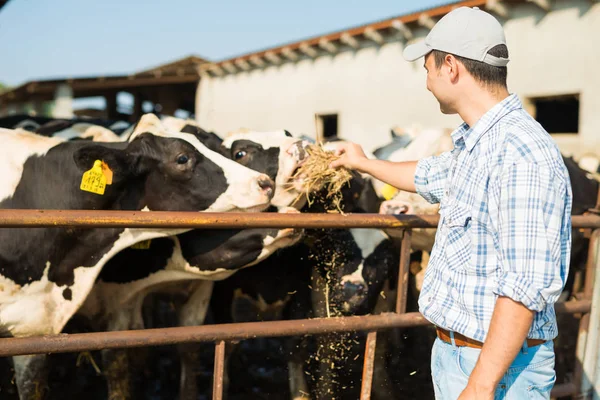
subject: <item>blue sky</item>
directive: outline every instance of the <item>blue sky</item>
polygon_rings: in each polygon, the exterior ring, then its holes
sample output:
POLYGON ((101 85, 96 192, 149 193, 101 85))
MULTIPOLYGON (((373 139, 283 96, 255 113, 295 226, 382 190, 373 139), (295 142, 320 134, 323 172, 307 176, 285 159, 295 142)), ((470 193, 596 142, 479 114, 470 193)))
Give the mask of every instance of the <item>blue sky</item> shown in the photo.
POLYGON ((135 0, 10 0, 0 11, 0 82, 13 86, 36 79, 122 74, 144 69, 193 54, 213 60, 218 60, 268 47, 431 7, 451 2, 440 0, 304 0, 300 1, 280 0, 135 0))

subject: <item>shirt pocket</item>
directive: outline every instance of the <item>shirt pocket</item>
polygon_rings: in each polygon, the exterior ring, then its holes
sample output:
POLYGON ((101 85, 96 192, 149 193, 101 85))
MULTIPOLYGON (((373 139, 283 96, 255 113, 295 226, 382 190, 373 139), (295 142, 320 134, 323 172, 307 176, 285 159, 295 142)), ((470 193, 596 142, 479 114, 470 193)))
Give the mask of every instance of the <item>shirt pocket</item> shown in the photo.
POLYGON ((467 270, 471 262, 472 246, 471 235, 470 230, 472 219, 470 210, 460 205, 453 205, 445 208, 440 211, 444 218, 444 228, 446 235, 445 253, 449 268, 453 270, 467 270))

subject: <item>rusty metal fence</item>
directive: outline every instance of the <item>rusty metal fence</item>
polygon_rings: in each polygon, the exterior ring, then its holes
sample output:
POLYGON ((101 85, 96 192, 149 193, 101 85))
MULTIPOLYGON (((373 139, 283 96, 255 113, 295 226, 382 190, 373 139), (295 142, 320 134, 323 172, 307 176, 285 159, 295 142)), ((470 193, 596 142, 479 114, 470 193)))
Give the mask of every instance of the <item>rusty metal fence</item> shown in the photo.
MULTIPOLYGON (((365 352, 360 400, 370 399, 374 366, 375 349, 378 330, 429 325, 419 312, 406 313, 406 308, 412 228, 436 228, 439 216, 435 215, 407 215, 397 216, 373 214, 351 214, 345 215, 313 214, 155 212, 56 210, 0 210, 0 228, 24 227, 167 228, 222 229, 265 228, 370 228, 403 230, 401 248, 395 313, 361 316, 228 324, 184 327, 26 337, 0 339, 0 357, 31 354, 74 352, 107 349, 130 348, 197 342, 215 342, 215 357, 213 381, 213 399, 222 399, 225 349, 227 341, 240 340, 262 337, 274 337, 304 335, 314 335, 337 332, 368 331, 365 352)), ((584 370, 583 363, 594 288, 595 272, 599 266, 597 253, 591 250, 596 247, 600 234, 600 216, 596 215, 572 216, 573 227, 586 230, 591 243, 584 279, 585 285, 583 291, 576 293, 573 300, 556 304, 556 313, 581 314, 577 346, 575 372, 573 382, 555 385, 552 393, 553 397, 580 395, 584 370)))

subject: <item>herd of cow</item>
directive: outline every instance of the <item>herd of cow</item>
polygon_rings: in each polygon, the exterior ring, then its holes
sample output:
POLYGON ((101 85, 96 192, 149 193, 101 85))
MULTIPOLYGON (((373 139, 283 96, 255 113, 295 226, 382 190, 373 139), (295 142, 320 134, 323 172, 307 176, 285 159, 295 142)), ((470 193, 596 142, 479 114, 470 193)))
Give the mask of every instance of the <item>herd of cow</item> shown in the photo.
MULTIPOLYGON (((60 333, 73 317, 83 319, 96 331, 139 329, 156 325, 144 308, 151 297, 177 296, 173 312, 178 326, 202 325, 209 315, 213 323, 360 315, 392 310, 400 246, 396 233, 372 229, 305 230, 289 229, 246 229, 230 230, 2 228, 0 232, 0 333, 7 338, 60 333)), ((53 209, 174 211, 316 213, 328 210, 327 199, 315 192, 316 202, 306 202, 302 178, 295 173, 308 156, 308 141, 283 130, 270 132, 240 131, 221 136, 204 130, 193 121, 145 114, 135 125, 109 125, 106 121, 60 120, 19 116, 0 119, 1 153, 0 207, 4 209, 53 209), (112 173, 101 193, 81 190, 82 177, 98 161, 112 173)), ((359 333, 308 338, 286 338, 283 345, 291 398, 358 398, 364 337, 359 333)), ((417 195, 397 191, 369 177, 354 173, 351 183, 343 189, 343 210, 349 213, 436 213, 438 209, 417 195)), ((411 129, 392 133, 392 143, 377 150, 370 156, 395 161, 415 160, 453 149, 448 131, 411 129)), ((102 363, 109 399, 137 398, 136 370, 140 364, 127 350, 103 350, 102 363)), ((50 364, 46 355, 13 357, 15 380, 20 399, 40 399, 47 393, 50 364)), ((409 310, 416 311, 416 299, 436 230, 413 231, 409 310)), ((599 183, 570 158, 565 158, 574 190, 573 214, 581 214, 596 204, 599 183)), ((179 399, 198 399, 198 346, 179 346, 180 372, 179 399)), ((582 270, 587 251, 587 241, 578 230, 574 230, 571 269, 564 298, 572 294, 575 275, 582 270)), ((390 399, 394 390, 386 376, 386 358, 379 357, 373 397, 390 399)), ((391 336, 390 347, 403 339, 391 336)), ((333 150, 336 141, 324 145, 333 150)))

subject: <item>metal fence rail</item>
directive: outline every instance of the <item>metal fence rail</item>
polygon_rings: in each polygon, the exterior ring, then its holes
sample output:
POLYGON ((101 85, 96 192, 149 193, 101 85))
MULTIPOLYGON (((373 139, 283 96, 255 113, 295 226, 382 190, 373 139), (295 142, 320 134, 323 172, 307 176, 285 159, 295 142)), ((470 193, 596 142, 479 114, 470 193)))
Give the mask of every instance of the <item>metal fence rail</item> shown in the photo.
MULTIPOLYGON (((134 211, 60 210, 36 210, 2 209, 0 213, 0 227, 76 227, 115 228, 119 227, 140 228, 190 228, 233 229, 256 228, 368 228, 391 229, 435 228, 439 220, 439 215, 393 215, 371 214, 289 214, 267 213, 206 213, 202 212, 134 211)), ((572 216, 573 226, 577 228, 600 228, 600 215, 572 216)))
MULTIPOLYGON (((215 366, 213 390, 213 399, 222 399, 225 346, 227 341, 264 337, 313 335, 336 332, 368 331, 360 399, 370 399, 377 331, 383 329, 420 326, 430 324, 418 313, 405 313, 409 268, 411 236, 412 228, 436 228, 439 216, 435 215, 399 216, 372 214, 350 214, 346 215, 318 214, 228 213, 113 211, 58 210, 0 210, 0 228, 14 227, 149 228, 175 229, 188 228, 234 229, 253 228, 364 228, 397 229, 404 231, 401 248, 396 305, 396 313, 363 316, 230 324, 124 331, 56 335, 0 339, 0 356, 81 351, 152 346, 194 342, 215 342, 215 366)), ((586 286, 579 300, 556 304, 557 313, 582 314, 578 341, 575 382, 554 386, 553 397, 580 393, 581 366, 592 304, 593 278, 598 265, 594 252, 590 252, 585 278, 586 286)), ((600 215, 585 215, 572 217, 573 228, 596 229, 591 236, 590 247, 595 246, 600 234, 600 215)))

